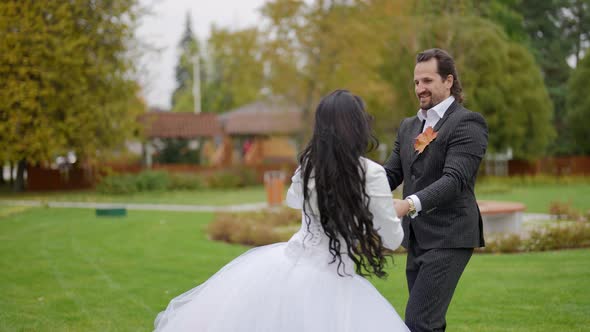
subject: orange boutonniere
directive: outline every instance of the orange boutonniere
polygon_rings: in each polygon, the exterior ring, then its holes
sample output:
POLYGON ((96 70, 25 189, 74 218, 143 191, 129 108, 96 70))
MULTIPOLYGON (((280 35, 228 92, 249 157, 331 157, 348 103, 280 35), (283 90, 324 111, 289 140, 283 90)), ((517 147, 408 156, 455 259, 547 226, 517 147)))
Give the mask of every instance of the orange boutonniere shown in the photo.
POLYGON ((423 152, 424 150, 429 144, 432 141, 437 137, 437 132, 434 131, 432 127, 428 126, 425 131, 416 137, 414 145, 415 150, 419 153, 419 154, 423 152))

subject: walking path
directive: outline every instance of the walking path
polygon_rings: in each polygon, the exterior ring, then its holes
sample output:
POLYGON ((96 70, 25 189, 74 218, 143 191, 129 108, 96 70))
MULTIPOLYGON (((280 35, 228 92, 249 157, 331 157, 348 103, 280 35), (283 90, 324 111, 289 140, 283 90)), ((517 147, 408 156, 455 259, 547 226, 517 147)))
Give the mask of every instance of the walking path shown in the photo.
MULTIPOLYGON (((24 206, 37 207, 64 208, 121 208, 123 207, 129 210, 175 211, 204 212, 235 212, 256 211, 269 207, 266 202, 231 205, 213 206, 215 205, 196 205, 174 204, 129 203, 105 203, 83 202, 66 202, 48 201, 26 200, 0 200, 0 205, 24 206)), ((523 213, 523 223, 549 222, 554 219, 548 214, 532 213, 523 213)))
POLYGON ((181 211, 204 212, 232 212, 255 211, 269 207, 266 202, 244 204, 219 206, 207 205, 193 205, 171 204, 130 203, 104 203, 82 202, 65 202, 47 201, 25 200, 0 200, 0 205, 24 206, 37 207, 64 208, 125 208, 129 210, 141 210, 164 211, 181 211))

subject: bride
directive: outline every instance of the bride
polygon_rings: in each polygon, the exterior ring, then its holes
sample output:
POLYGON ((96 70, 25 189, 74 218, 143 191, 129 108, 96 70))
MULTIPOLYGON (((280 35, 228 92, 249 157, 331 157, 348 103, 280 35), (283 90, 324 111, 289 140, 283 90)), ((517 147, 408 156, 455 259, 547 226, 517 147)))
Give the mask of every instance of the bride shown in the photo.
POLYGON ((386 259, 382 249, 397 249, 404 235, 399 220, 396 216, 391 193, 384 169, 378 164, 361 156, 377 142, 371 134, 370 117, 365 111, 363 101, 346 90, 337 90, 322 99, 316 110, 313 136, 299 158, 300 166, 293 176, 286 200, 287 206, 302 210, 301 229, 287 242, 254 248, 232 261, 201 285, 173 299, 155 321, 155 331, 219 331, 318 332, 409 331, 390 303, 363 277, 370 274, 385 278, 384 266, 386 259))

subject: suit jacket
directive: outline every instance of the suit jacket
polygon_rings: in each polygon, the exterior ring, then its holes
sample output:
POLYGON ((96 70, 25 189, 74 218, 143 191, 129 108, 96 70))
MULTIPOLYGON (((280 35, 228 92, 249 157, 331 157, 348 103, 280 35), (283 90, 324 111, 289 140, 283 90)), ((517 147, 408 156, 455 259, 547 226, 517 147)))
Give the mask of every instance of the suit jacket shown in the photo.
POLYGON ((439 134, 420 154, 414 148, 415 138, 421 133, 422 123, 416 116, 402 120, 391 156, 384 165, 391 191, 403 182, 403 193, 404 197, 414 194, 420 199, 422 210, 415 218, 405 216, 402 221, 404 233, 403 246, 407 248, 410 231, 414 234, 418 247, 423 249, 442 248, 472 248, 484 246, 483 229, 481 215, 475 198, 474 189, 478 168, 487 148, 488 133, 487 124, 481 115, 466 109, 455 100, 433 129, 439 134))

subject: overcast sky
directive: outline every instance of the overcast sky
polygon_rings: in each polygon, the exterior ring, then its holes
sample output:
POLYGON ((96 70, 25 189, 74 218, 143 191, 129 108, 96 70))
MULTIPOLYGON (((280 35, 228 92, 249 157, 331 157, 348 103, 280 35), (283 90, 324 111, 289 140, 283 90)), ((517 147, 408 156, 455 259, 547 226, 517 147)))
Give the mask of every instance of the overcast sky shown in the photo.
POLYGON ((142 72, 141 77, 143 92, 149 106, 158 106, 166 108, 170 107, 170 97, 175 86, 174 71, 178 56, 176 47, 181 37, 184 28, 186 12, 190 10, 194 32, 200 41, 204 42, 208 36, 211 24, 237 29, 253 25, 261 18, 258 10, 265 2, 265 0, 140 0, 142 4, 151 8, 152 14, 143 19, 138 30, 138 35, 141 40, 159 48, 160 52, 148 52, 142 56, 141 61, 142 72))

